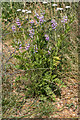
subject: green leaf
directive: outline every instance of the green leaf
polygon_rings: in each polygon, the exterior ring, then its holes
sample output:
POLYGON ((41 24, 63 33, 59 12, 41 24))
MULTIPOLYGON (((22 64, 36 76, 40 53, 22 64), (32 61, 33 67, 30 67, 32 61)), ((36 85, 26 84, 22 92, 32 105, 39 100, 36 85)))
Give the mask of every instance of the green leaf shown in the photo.
POLYGON ((53 95, 51 97, 54 102, 56 97, 56 96, 53 92, 53 95))

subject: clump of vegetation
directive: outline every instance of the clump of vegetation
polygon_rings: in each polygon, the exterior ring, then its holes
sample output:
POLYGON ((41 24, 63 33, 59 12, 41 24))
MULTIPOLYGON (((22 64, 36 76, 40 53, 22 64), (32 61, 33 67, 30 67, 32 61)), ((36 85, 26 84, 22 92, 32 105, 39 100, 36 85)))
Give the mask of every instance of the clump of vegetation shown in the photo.
MULTIPOLYGON (((26 74, 20 79, 26 79, 26 81, 28 84, 26 86, 26 98, 32 96, 30 97, 40 96, 42 100, 43 99, 47 99, 48 98, 53 100, 54 102, 55 100, 55 95, 60 95, 60 86, 59 88, 60 84, 62 88, 63 84, 62 80, 59 77, 58 73, 61 69, 62 68, 63 60, 62 62, 63 54, 62 56, 63 51, 62 49, 64 44, 64 51, 69 43, 67 43, 66 38, 67 35, 70 30, 70 25, 73 21, 73 15, 71 19, 67 16, 62 16, 61 19, 57 18, 49 18, 47 17, 47 13, 43 12, 39 13, 41 14, 35 13, 33 20, 29 15, 29 19, 26 25, 28 24, 28 28, 26 29, 24 37, 28 40, 27 43, 27 44, 22 41, 24 40, 18 41, 14 41, 13 45, 17 47, 18 53, 13 56, 19 60, 17 65, 15 66, 19 69, 26 71, 26 74), (60 33, 59 31, 60 29, 60 33)), ((20 30, 24 31, 25 27, 24 29, 23 26, 21 26, 19 18, 17 20, 17 27, 19 27, 20 30)), ((13 32, 14 30, 14 35, 15 35, 17 31, 15 30, 16 28, 12 28, 13 32)))
MULTIPOLYGON (((3 29, 4 33, 3 34, 7 33, 11 40, 12 38, 11 44, 14 49, 15 49, 12 55, 10 53, 11 57, 16 58, 14 64, 14 68, 12 69, 12 66, 7 64, 6 67, 7 69, 11 69, 11 70, 16 69, 21 72, 25 74, 24 75, 22 74, 16 77, 15 80, 15 85, 16 89, 19 87, 18 84, 23 82, 24 86, 24 90, 25 96, 26 99, 31 98, 40 98, 38 99, 42 102, 41 105, 41 110, 43 110, 42 114, 39 116, 46 115, 52 111, 53 110, 49 109, 47 104, 47 107, 43 106, 44 101, 48 100, 53 101, 55 101, 56 96, 59 96, 61 99, 61 88, 64 87, 64 82, 63 82, 61 74, 71 70, 71 65, 68 61, 66 55, 71 53, 72 48, 69 47, 73 44, 70 40, 70 33, 72 30, 72 24, 76 18, 75 19, 75 14, 73 9, 67 3, 59 4, 48 3, 47 5, 44 1, 44 3, 30 3, 31 5, 28 3, 22 4, 24 3, 18 3, 12 2, 14 3, 6 3, 5 7, 5 3, 2 3, 3 7, 2 18, 4 28, 3 29), (27 8, 22 9, 26 4, 27 8), (71 10, 74 14, 70 14, 71 10), (64 9, 63 4, 66 5, 64 9), (40 11, 38 11, 39 6, 40 7, 40 11), (5 28, 6 24, 8 27, 5 28), (11 33, 9 35, 8 32, 9 32, 11 33)), ((7 99, 3 100, 3 106, 4 106, 10 103, 7 99)), ((23 84, 19 84, 20 86, 23 84)), ((5 39, 5 37, 2 38, 5 39)), ((5 82, 5 77, 4 80, 5 82)))

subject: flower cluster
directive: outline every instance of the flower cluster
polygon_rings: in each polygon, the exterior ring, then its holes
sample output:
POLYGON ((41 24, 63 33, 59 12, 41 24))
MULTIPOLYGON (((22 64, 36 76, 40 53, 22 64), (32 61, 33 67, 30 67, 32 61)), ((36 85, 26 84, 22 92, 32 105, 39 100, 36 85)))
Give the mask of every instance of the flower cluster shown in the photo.
POLYGON ((16 29, 16 28, 13 24, 12 29, 14 32, 16 29))
POLYGON ((51 52, 51 48, 49 48, 48 53, 49 55, 51 52))
POLYGON ((30 14, 31 12, 31 10, 27 11, 26 13, 30 14))
POLYGON ((36 51, 39 49, 34 45, 34 53, 39 51, 36 51))
POLYGON ((19 42, 18 40, 19 49, 23 48, 22 47, 21 41, 19 42))
POLYGON ((40 13, 43 15, 45 15, 45 12, 40 13))
POLYGON ((52 25, 52 29, 55 29, 56 31, 57 23, 55 20, 51 20, 52 25))
POLYGON ((50 54, 51 53, 48 49, 48 54, 50 54))
POLYGON ((63 10, 63 8, 58 8, 55 10, 60 11, 58 10, 63 10))
POLYGON ((44 22, 44 16, 43 15, 39 17, 39 22, 42 23, 44 22))
POLYGON ((42 16, 46 13, 42 13, 42 15, 40 17, 38 13, 37 12, 35 16, 39 19, 40 26, 42 22, 43 23, 45 20, 44 21, 44 16, 42 16))
POLYGON ((66 22, 67 23, 68 18, 66 17, 68 16, 63 16, 62 20, 61 21, 63 24, 64 26, 66 22))
POLYGON ((49 37, 46 33, 45 36, 46 41, 49 41, 49 37))
POLYGON ((47 4, 49 2, 43 1, 43 4, 47 4))
POLYGON ((30 46, 30 44, 26 44, 26 45, 25 49, 28 50, 30 46))
POLYGON ((59 6, 56 4, 52 4, 52 6, 59 6))
POLYGON ((39 19, 39 14, 37 12, 35 16, 39 19))
POLYGON ((17 11, 21 11, 21 9, 17 9, 17 11))
POLYGON ((29 30, 29 35, 32 39, 33 37, 35 33, 34 34, 34 29, 30 29, 32 30, 29 30))
POLYGON ((66 6, 65 8, 70 8, 70 6, 66 6))
MULTIPOLYGON (((25 13, 25 12, 29 14, 30 12, 31 14, 31 10, 27 10, 26 8, 26 10, 22 9, 22 12, 25 13)), ((16 10, 19 11, 21 11, 21 9, 16 10)))
POLYGON ((21 25, 19 20, 18 18, 16 22, 19 27, 21 27, 21 25))
POLYGON ((22 47, 21 48, 22 44, 20 44, 19 47, 20 50, 22 47))

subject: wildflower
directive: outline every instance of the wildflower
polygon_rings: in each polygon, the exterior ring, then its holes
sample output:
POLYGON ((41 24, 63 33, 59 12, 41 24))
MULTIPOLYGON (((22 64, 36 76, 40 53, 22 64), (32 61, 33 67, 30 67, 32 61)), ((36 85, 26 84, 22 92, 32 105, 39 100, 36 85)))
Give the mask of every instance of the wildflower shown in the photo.
POLYGON ((16 29, 16 27, 14 26, 12 26, 12 30, 15 31, 16 29))
MULTIPOLYGON (((43 12, 41 16, 40 17, 38 13, 34 13, 37 15, 35 15, 39 20, 40 26, 42 22, 43 24, 44 20, 45 22, 43 14, 46 14, 44 13, 43 12)), ((37 23, 37 22, 36 21, 36 23, 37 23)))
POLYGON ((18 40, 18 46, 21 42, 22 41, 19 42, 18 40))
POLYGON ((24 11, 29 11, 27 9, 24 11))
POLYGON ((29 30, 30 34, 29 32, 29 35, 32 39, 34 34, 34 29, 29 30))
POLYGON ((57 4, 52 4, 52 6, 57 6, 57 4))
POLYGON ((48 53, 49 55, 51 52, 51 48, 49 48, 48 53))
POLYGON ((22 12, 25 12, 25 10, 22 10, 22 12))
POLYGON ((21 41, 19 42, 18 40, 19 49, 23 48, 20 46, 22 46, 21 41))
POLYGON ((30 46, 30 44, 27 45, 27 43, 25 49, 28 50, 30 46))
POLYGON ((19 45, 19 40, 18 43, 19 45))
POLYGON ((67 24, 67 19, 68 21, 67 16, 63 16, 62 20, 61 21, 63 24, 64 26, 66 22, 67 24))
POLYGON ((39 14, 35 12, 35 16, 39 19, 39 14))
POLYGON ((65 8, 70 8, 70 6, 66 6, 65 8))
POLYGON ((51 20, 52 25, 52 29, 55 29, 56 31, 57 23, 55 20, 51 20))
POLYGON ((45 36, 46 41, 49 41, 49 37, 46 33, 45 36))
POLYGON ((22 47, 21 48, 22 44, 20 44, 19 47, 20 50, 22 47))
POLYGON ((38 24, 37 20, 36 22, 35 20, 36 24, 38 24))
POLYGON ((57 8, 57 12, 59 10, 63 10, 63 8, 57 8))
POLYGON ((17 11, 21 11, 21 9, 17 9, 17 11))
POLYGON ((19 27, 21 26, 19 19, 18 18, 16 22, 19 27))
POLYGON ((51 53, 48 49, 48 54, 50 54, 51 53))
POLYGON ((25 13, 31 13, 31 10, 30 10, 25 13))
POLYGON ((40 14, 44 15, 46 13, 44 12, 40 14))
POLYGON ((40 16, 42 17, 39 17, 39 21, 40 23, 44 22, 43 18, 44 20, 44 16, 40 16))
POLYGON ((38 50, 37 46, 36 48, 34 44, 34 53, 39 51, 36 50, 38 50))
POLYGON ((43 4, 47 4, 49 2, 44 1, 43 4))

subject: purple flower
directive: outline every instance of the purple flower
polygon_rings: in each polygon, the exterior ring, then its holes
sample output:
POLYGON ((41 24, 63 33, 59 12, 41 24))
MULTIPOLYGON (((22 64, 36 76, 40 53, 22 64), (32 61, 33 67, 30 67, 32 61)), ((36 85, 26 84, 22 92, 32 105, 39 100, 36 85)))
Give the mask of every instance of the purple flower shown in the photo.
POLYGON ((50 54, 51 53, 48 49, 48 54, 50 54))
POLYGON ((42 16, 46 13, 42 13, 42 15, 40 16, 36 13, 35 17, 36 16, 39 20, 41 26, 41 23, 45 22, 44 21, 44 16, 42 16))
POLYGON ((39 14, 37 12, 35 16, 39 19, 39 14))
POLYGON ((44 16, 40 16, 42 17, 39 17, 39 22, 42 23, 44 22, 44 16))
POLYGON ((19 19, 18 18, 16 22, 19 27, 21 26, 19 19))
POLYGON ((34 44, 34 53, 39 51, 36 50, 38 50, 37 46, 36 48, 34 44))
POLYGON ((66 22, 67 23, 68 18, 66 17, 68 16, 63 16, 62 20, 61 21, 63 24, 64 26, 66 22))
POLYGON ((57 23, 55 20, 51 20, 52 25, 52 29, 55 29, 56 31, 57 23))
POLYGON ((38 24, 37 20, 36 23, 37 24, 38 24))
POLYGON ((20 50, 22 47, 21 48, 22 44, 20 44, 19 47, 20 50))
POLYGON ((25 49, 28 50, 30 46, 30 44, 27 45, 27 43, 25 49))
POLYGON ((18 45, 20 43, 18 40, 18 45))
POLYGON ((45 36, 46 41, 49 41, 49 37, 46 33, 45 36))
POLYGON ((51 48, 49 48, 48 53, 49 55, 51 52, 51 48))
POLYGON ((29 35, 32 39, 34 37, 32 36, 36 33, 34 33, 34 29, 30 29, 32 30, 29 30, 29 35))
POLYGON ((12 26, 12 30, 15 31, 16 29, 16 27, 14 26, 12 26))
POLYGON ((44 12, 45 13, 40 13, 43 15, 46 13, 44 12))

